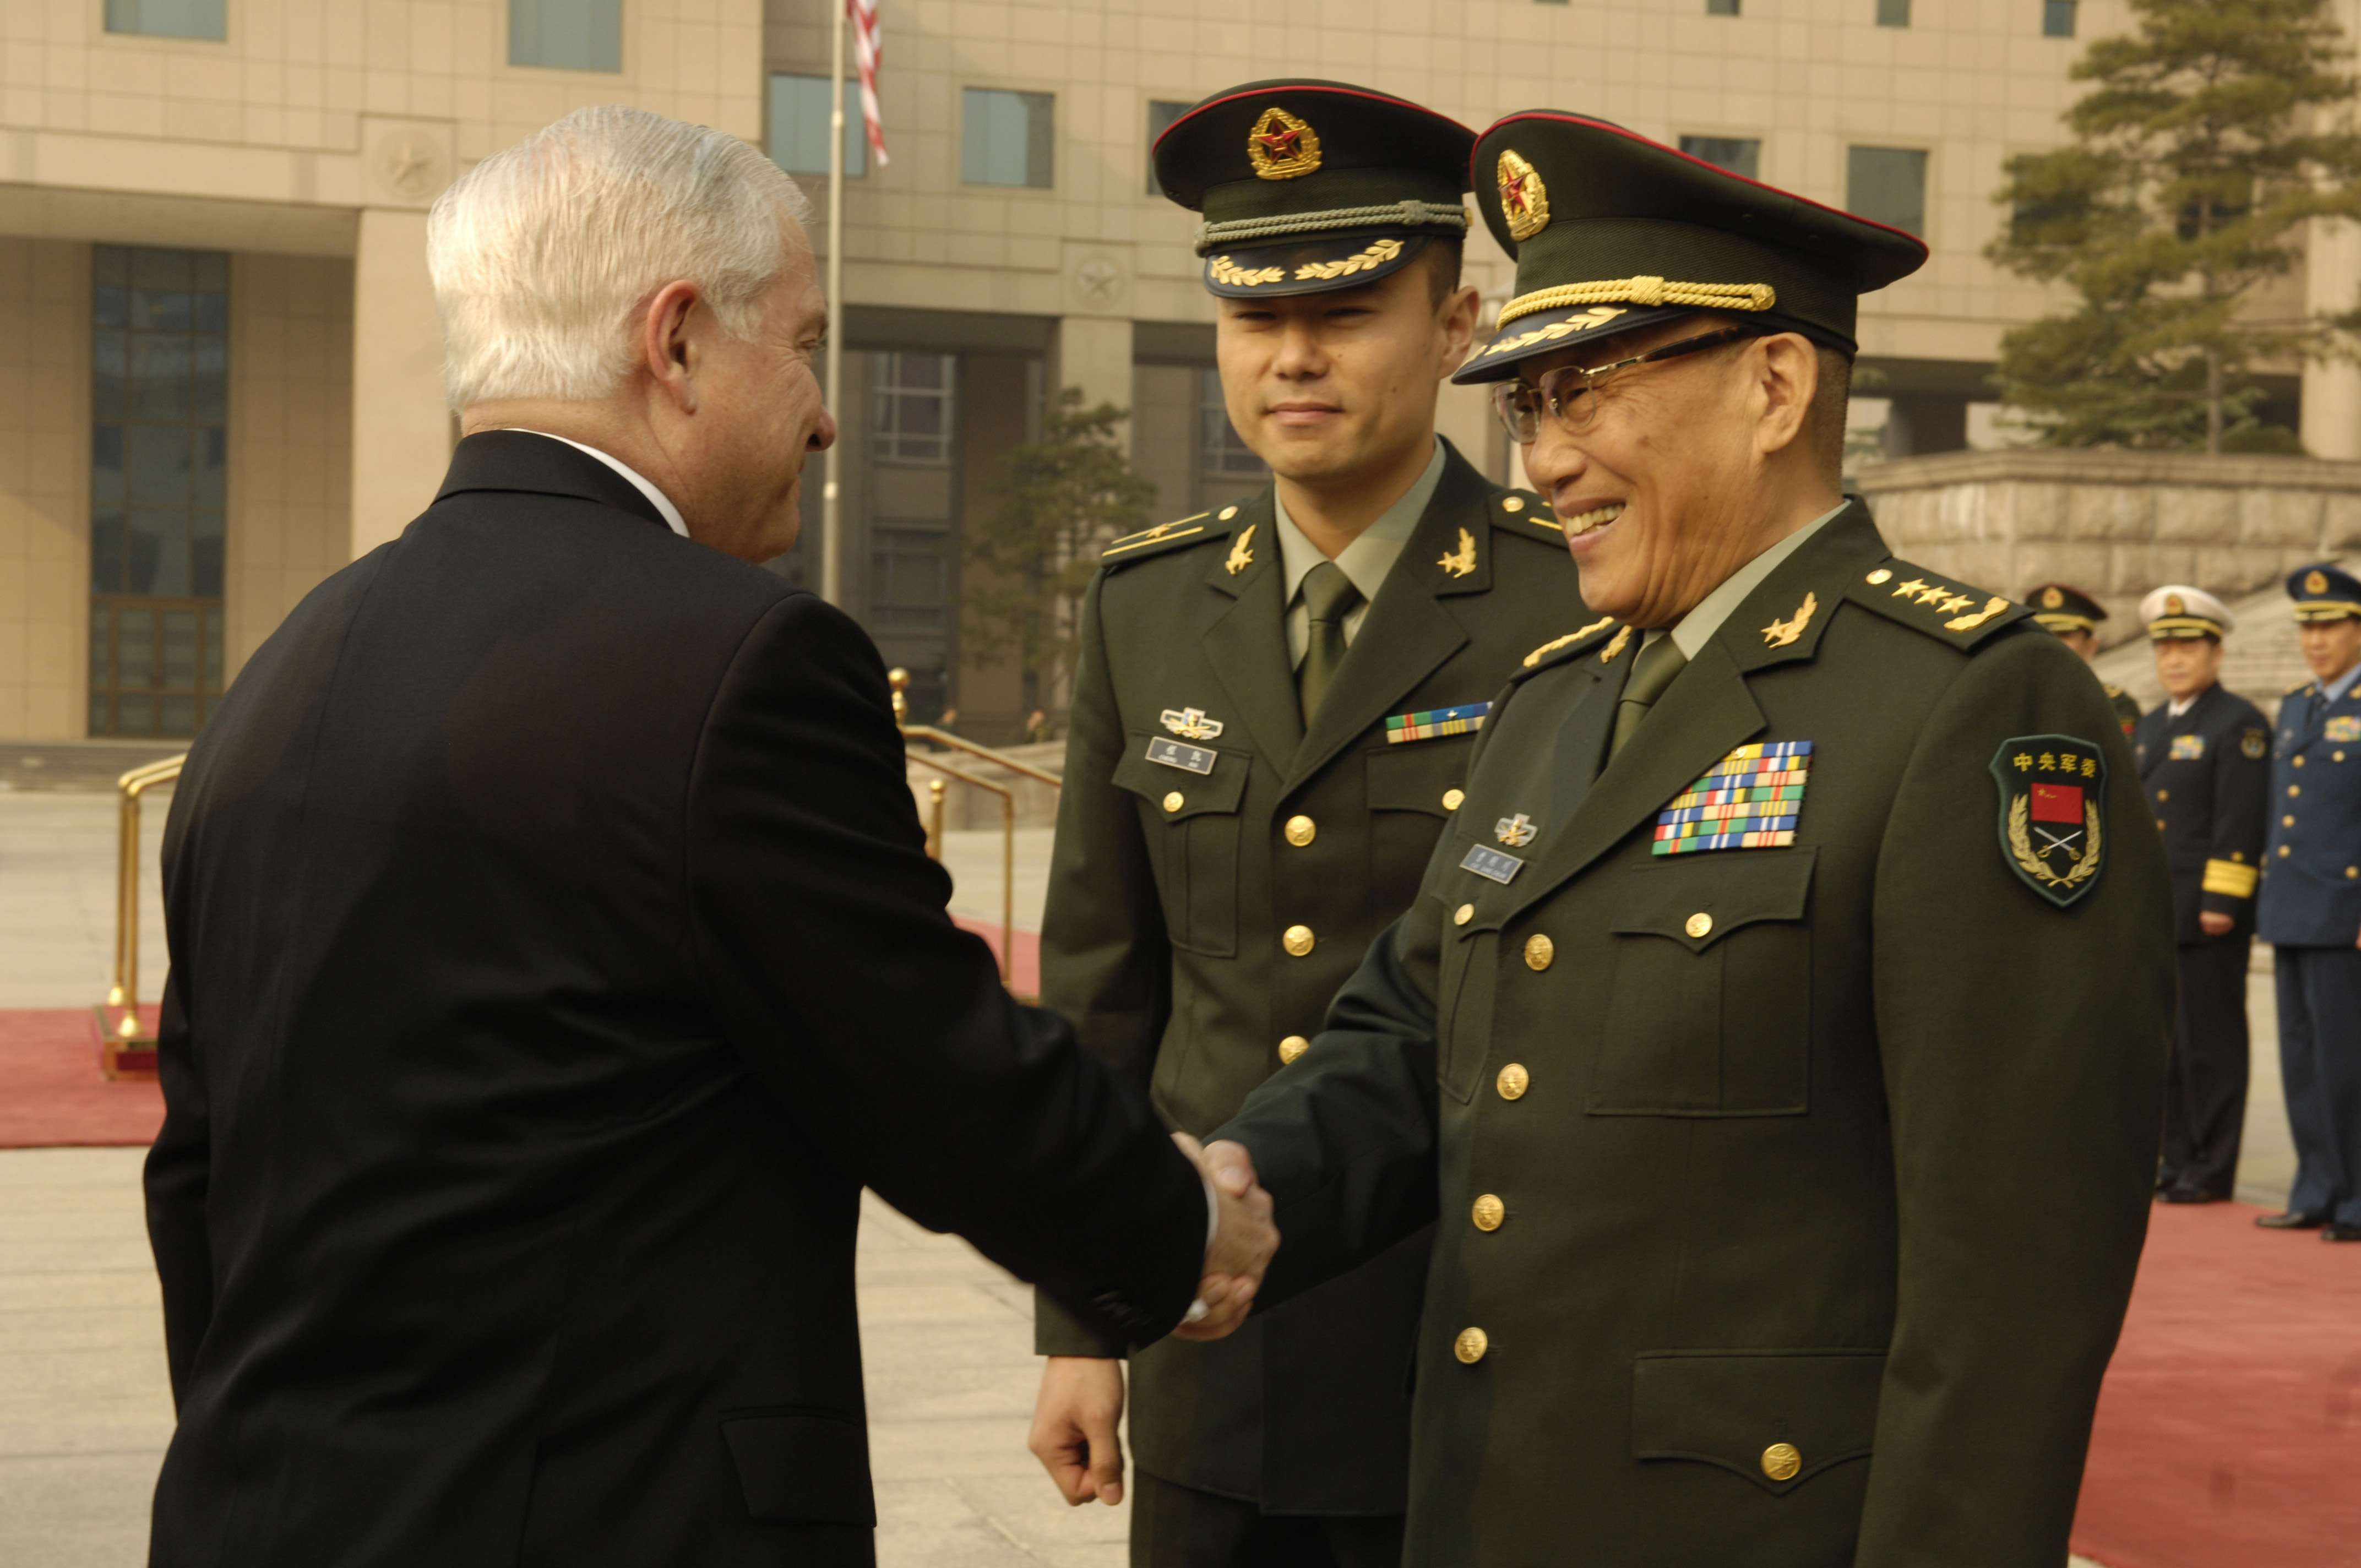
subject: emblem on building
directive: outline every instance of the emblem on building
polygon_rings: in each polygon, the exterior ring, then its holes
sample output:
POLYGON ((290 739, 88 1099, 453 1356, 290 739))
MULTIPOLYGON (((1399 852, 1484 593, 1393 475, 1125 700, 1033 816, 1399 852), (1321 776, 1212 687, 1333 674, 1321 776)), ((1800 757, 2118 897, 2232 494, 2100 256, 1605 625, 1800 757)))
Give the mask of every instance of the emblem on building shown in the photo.
POLYGON ((1321 138, 1307 122, 1275 105, 1267 108, 1256 122, 1247 138, 1247 154, 1257 177, 1272 181, 1288 180, 1312 173, 1322 166, 1321 138))
POLYGON ((1503 149, 1498 159, 1496 172, 1503 213, 1512 238, 1521 243, 1533 237, 1548 226, 1550 216, 1546 188, 1537 170, 1513 149, 1503 149))

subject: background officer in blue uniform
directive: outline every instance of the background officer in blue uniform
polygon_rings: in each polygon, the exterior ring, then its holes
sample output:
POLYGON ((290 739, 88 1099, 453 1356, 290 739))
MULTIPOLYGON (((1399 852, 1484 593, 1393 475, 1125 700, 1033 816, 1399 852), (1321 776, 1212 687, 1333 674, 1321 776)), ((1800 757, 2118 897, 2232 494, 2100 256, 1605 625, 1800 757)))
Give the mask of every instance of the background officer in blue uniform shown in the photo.
POLYGON ((2143 717, 2133 729, 2134 749, 2171 868, 2180 993, 2158 1185, 2163 1201, 2198 1204, 2229 1198, 2235 1184, 2249 1068, 2246 989, 2257 885, 2263 851, 2270 730, 2260 710, 2218 685, 2224 635, 2235 622, 2218 598, 2193 587, 2169 584, 2147 595, 2141 606, 2169 701, 2143 717))
POLYGON ((2316 678, 2293 689, 2281 703, 2270 788, 2274 815, 2260 897, 2259 933, 2275 947, 2283 1087, 2300 1166, 2285 1212, 2257 1218, 2265 1228, 2322 1228, 2328 1241, 2361 1241, 2361 580, 2326 563, 2295 571, 2287 581, 2303 651, 2316 678))

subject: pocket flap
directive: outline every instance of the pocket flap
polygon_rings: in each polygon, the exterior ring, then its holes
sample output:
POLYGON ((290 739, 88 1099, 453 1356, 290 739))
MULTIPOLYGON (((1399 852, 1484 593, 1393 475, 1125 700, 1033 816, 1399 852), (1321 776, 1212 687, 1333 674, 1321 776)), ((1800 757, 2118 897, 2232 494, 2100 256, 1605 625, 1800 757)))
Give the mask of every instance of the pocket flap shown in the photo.
POLYGON ((1373 810, 1414 810, 1446 818, 1453 813, 1443 798, 1448 792, 1464 785, 1475 739, 1472 735, 1389 745, 1366 754, 1367 805, 1373 810))
POLYGON ((800 1409, 793 1412, 752 1412, 722 1420, 722 1431, 736 1465, 749 1515, 757 1519, 843 1524, 874 1528, 876 1517, 868 1464, 865 1425, 855 1418, 800 1409))
POLYGON ((1213 754, 1216 760, 1209 772, 1201 773, 1148 759, 1149 748, 1159 738, 1143 731, 1131 731, 1127 749, 1115 767, 1111 782, 1158 805, 1166 818, 1176 821, 1208 813, 1234 813, 1238 809, 1252 765, 1252 753, 1186 743, 1191 751, 1213 754))
POLYGON ((1699 852, 1631 869, 1618 892, 1619 914, 1610 928, 1614 933, 1664 936, 1699 952, 1729 934, 1754 921, 1798 921, 1805 915, 1817 854, 1815 846, 1775 850, 1738 850, 1699 852))
POLYGON ((1634 1458, 1693 1460, 1726 1468, 1777 1494, 1837 1464, 1866 1455, 1872 1451, 1885 1360, 1882 1351, 1787 1350, 1639 1352, 1634 1367, 1632 1434, 1634 1458))

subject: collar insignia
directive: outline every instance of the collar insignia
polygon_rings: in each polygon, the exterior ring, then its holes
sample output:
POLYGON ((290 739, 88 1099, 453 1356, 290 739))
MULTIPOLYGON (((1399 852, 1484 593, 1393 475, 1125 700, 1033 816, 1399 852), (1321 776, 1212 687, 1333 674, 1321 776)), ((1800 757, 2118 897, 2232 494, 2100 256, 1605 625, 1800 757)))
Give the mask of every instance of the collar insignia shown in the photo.
POLYGON ((1477 565, 1476 543, 1471 532, 1464 527, 1458 531, 1458 549, 1440 557, 1437 564, 1455 578, 1464 578, 1473 574, 1477 565))
POLYGON ((1164 727, 1175 734, 1190 740, 1209 740, 1217 738, 1224 732, 1224 723, 1207 717, 1203 710, 1193 707, 1186 707, 1179 710, 1168 709, 1161 711, 1160 719, 1164 727))
POLYGON ((1798 640, 1817 610, 1817 598, 1814 593, 1807 591, 1806 597, 1791 620, 1784 620, 1774 619, 1773 622, 1763 629, 1766 647, 1778 648, 1791 645, 1798 640))
POLYGON ((1247 155, 1257 178, 1279 181, 1315 172, 1323 164, 1320 137, 1307 122, 1275 105, 1267 108, 1256 122, 1247 138, 1247 155))
POLYGON ((1231 551, 1224 565, 1229 575, 1235 576, 1252 564, 1254 558, 1250 547, 1250 542, 1257 525, 1250 524, 1234 541, 1231 551))

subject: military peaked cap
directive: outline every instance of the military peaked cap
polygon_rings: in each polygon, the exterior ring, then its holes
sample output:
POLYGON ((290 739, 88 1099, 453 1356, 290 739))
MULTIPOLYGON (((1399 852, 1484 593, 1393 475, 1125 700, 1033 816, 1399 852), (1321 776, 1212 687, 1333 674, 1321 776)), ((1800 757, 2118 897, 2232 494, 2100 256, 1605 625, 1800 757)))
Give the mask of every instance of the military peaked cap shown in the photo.
POLYGON ((2072 586, 2048 582, 2027 590, 2021 600, 2034 608, 2036 621, 2053 632, 2076 631, 2094 631, 2098 623, 2110 618, 2106 610, 2092 597, 2072 586))
POLYGON ((2217 597, 2186 585, 2166 585, 2150 592, 2141 602, 2140 614, 2153 641, 2182 640, 2211 637, 2217 640, 2237 624, 2228 609, 2217 597))
POLYGON ((1849 355, 1855 353, 1858 297, 1914 272, 1927 258, 1927 245, 1912 235, 1779 191, 1592 116, 1538 109, 1510 115, 1487 129, 1477 142, 1471 177, 1478 205, 1496 239, 1517 259, 1515 295, 1500 312, 1498 334, 1455 374, 1460 384, 1507 379, 1519 361, 1590 334, 1604 336, 1701 311, 1727 312, 1770 333, 1795 332, 1849 355))
POLYGON ((1462 200, 1474 133, 1449 118, 1402 99, 1337 82, 1285 80, 1252 83, 1217 93, 1193 106, 1159 137, 1152 151, 1157 179, 1170 200, 1204 216, 1195 238, 1207 288, 1218 295, 1241 298, 1292 295, 1360 286, 1408 267, 1435 237, 1463 238, 1472 219, 1462 200))
POLYGON ((2294 602, 2293 616, 2299 623, 2320 622, 2349 618, 2361 618, 2361 580, 2327 561, 2292 572, 2287 580, 2287 593, 2294 602))

